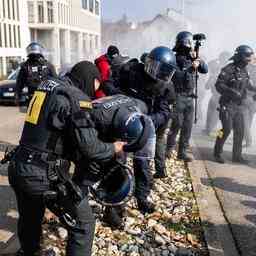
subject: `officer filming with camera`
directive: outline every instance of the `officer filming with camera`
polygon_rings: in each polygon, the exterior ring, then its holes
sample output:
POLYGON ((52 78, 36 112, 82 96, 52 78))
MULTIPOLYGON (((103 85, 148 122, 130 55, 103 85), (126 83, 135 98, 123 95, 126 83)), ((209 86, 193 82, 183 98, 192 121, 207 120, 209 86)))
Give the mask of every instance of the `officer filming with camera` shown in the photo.
POLYGON ((178 34, 176 38, 176 43, 173 49, 176 54, 177 70, 172 79, 176 94, 176 102, 174 109, 175 118, 171 124, 167 142, 167 156, 170 157, 172 152, 176 146, 176 138, 180 130, 180 135, 178 149, 178 159, 188 162, 193 160, 188 156, 186 151, 189 146, 189 142, 191 135, 194 117, 195 112, 195 123, 197 120, 197 89, 198 73, 206 74, 208 71, 208 67, 206 63, 199 58, 199 48, 201 45, 201 41, 206 39, 204 34, 197 34, 193 36, 193 34, 187 31, 183 31, 178 34), (193 39, 195 42, 195 46, 193 49, 193 39))

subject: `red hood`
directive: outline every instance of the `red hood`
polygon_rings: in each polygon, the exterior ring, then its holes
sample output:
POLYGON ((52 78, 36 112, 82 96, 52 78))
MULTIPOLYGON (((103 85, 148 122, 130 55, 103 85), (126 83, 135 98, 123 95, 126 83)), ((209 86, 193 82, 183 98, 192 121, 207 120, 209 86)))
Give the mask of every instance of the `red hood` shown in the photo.
POLYGON ((96 66, 99 62, 105 61, 103 62, 109 62, 107 57, 105 56, 107 55, 103 55, 99 57, 95 60, 95 62, 96 66))

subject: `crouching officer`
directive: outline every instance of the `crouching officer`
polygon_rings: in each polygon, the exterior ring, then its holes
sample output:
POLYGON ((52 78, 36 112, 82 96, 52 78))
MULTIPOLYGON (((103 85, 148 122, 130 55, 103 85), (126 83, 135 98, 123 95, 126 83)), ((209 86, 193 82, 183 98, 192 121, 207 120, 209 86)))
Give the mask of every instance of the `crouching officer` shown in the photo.
MULTIPOLYGON (((147 56, 144 63, 130 62, 123 66, 120 72, 119 82, 115 85, 119 90, 116 91, 141 100, 148 106, 148 115, 151 117, 155 127, 157 136, 155 166, 156 172, 154 176, 156 178, 162 178, 166 177, 165 160, 165 155, 166 143, 164 134, 169 120, 172 114, 170 107, 169 108, 171 98, 176 98, 172 84, 171 79, 176 69, 176 61, 174 53, 167 47, 160 46, 153 49, 147 56)), ((148 202, 144 200, 143 194, 144 194, 143 190, 147 185, 146 181, 144 188, 142 187, 140 192, 142 199, 139 204, 142 211, 151 212, 154 210, 154 206, 148 202)), ((143 176, 149 175, 149 162, 144 160, 135 161, 135 169, 137 169, 144 173, 143 176)), ((114 93, 114 89, 106 85, 104 88, 107 94, 114 93)))
MULTIPOLYGON (((18 255, 32 256, 38 254, 40 250, 40 240, 42 233, 42 221, 45 209, 45 194, 49 200, 53 184, 56 180, 53 175, 57 169, 67 171, 68 165, 61 166, 62 159, 72 161, 77 166, 81 157, 87 162, 102 162, 111 160, 116 154, 122 152, 124 142, 104 143, 98 139, 98 134, 89 115, 92 107, 89 97, 80 90, 85 85, 91 92, 99 87, 99 82, 96 78, 88 80, 78 80, 74 78, 72 69, 69 77, 65 77, 65 80, 49 79, 41 83, 35 92, 29 106, 22 134, 19 145, 9 165, 9 181, 15 192, 17 201, 19 215, 18 226, 18 235, 21 246, 18 255)), ((94 236, 95 220, 88 202, 87 194, 88 187, 68 181, 60 185, 57 190, 66 196, 65 189, 76 192, 76 201, 68 200, 63 201, 63 197, 59 194, 61 204, 59 208, 63 214, 61 219, 66 221, 68 232, 68 237, 66 251, 67 256, 90 256, 94 236)), ((86 62, 80 72, 87 73, 87 67, 97 68, 92 64, 86 62)), ((88 167, 84 166, 83 171, 88 167)))
MULTIPOLYGON (((154 159, 156 139, 155 128, 153 123, 150 117, 146 116, 147 111, 147 107, 142 101, 123 95, 114 95, 114 96, 103 98, 93 101, 93 110, 91 115, 97 130, 101 131, 99 135, 102 141, 107 142, 113 142, 117 140, 128 142, 124 147, 124 151, 127 153, 134 153, 133 159, 135 163, 138 161, 149 161, 154 159)), ((150 173, 140 173, 138 169, 134 168, 135 175, 135 196, 137 200, 140 211, 140 203, 143 197, 146 202, 152 188, 152 181, 150 173), (144 192, 142 196, 141 193, 142 188, 144 192), (147 185, 145 188, 145 180, 147 185)), ((123 207, 107 207, 104 214, 104 221, 114 228, 120 228, 122 225, 123 207)), ((116 180, 113 180, 113 186, 115 186, 116 180)), ((150 172, 150 168, 146 171, 150 172)), ((125 156, 123 161, 126 161, 125 156)))
POLYGON ((17 104, 24 105, 28 105, 28 102, 22 96, 22 92, 25 86, 28 88, 28 97, 29 101, 33 96, 34 92, 40 84, 43 81, 51 77, 57 77, 57 75, 54 66, 45 59, 44 54, 45 48, 37 42, 33 42, 28 45, 26 49, 28 58, 25 62, 21 64, 20 70, 18 74, 16 86, 16 100, 17 104))
POLYGON ((223 163, 225 162, 221 155, 223 151, 223 146, 231 131, 233 128, 233 153, 232 162, 247 163, 247 161, 242 158, 242 143, 244 135, 244 109, 243 103, 246 99, 248 90, 256 91, 256 87, 252 86, 249 75, 246 68, 251 61, 254 54, 253 49, 246 45, 241 45, 236 50, 234 56, 230 59, 234 61, 222 69, 215 86, 220 95, 220 102, 219 116, 222 123, 222 128, 219 132, 216 141, 214 149, 214 155, 216 162, 223 163))

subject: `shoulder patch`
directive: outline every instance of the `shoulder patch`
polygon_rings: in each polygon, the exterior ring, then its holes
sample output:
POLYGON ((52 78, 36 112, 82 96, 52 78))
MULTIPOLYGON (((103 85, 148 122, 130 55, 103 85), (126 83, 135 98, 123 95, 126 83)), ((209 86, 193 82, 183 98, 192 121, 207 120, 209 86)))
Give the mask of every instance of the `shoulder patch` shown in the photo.
POLYGON ((92 103, 93 102, 85 101, 79 101, 80 108, 92 109, 93 108, 92 103))

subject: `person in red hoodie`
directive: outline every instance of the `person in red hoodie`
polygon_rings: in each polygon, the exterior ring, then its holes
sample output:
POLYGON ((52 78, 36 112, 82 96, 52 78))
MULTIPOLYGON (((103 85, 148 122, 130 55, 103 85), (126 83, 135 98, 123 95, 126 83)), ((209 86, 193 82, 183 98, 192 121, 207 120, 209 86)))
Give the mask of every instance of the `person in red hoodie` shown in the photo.
POLYGON ((112 60, 120 54, 119 51, 119 49, 115 46, 112 45, 108 47, 107 53, 101 56, 95 60, 95 63, 99 70, 101 74, 101 76, 102 82, 103 82, 110 79, 111 73, 111 64, 112 60))
MULTIPOLYGON (((119 51, 119 49, 115 46, 112 45, 108 47, 107 52, 107 53, 101 56, 95 60, 95 63, 99 70, 101 75, 101 82, 103 82, 109 80, 111 76, 111 64, 112 60, 120 54, 119 51)), ((102 90, 98 90, 96 94, 96 98, 100 98, 105 96, 104 92, 102 90)))

